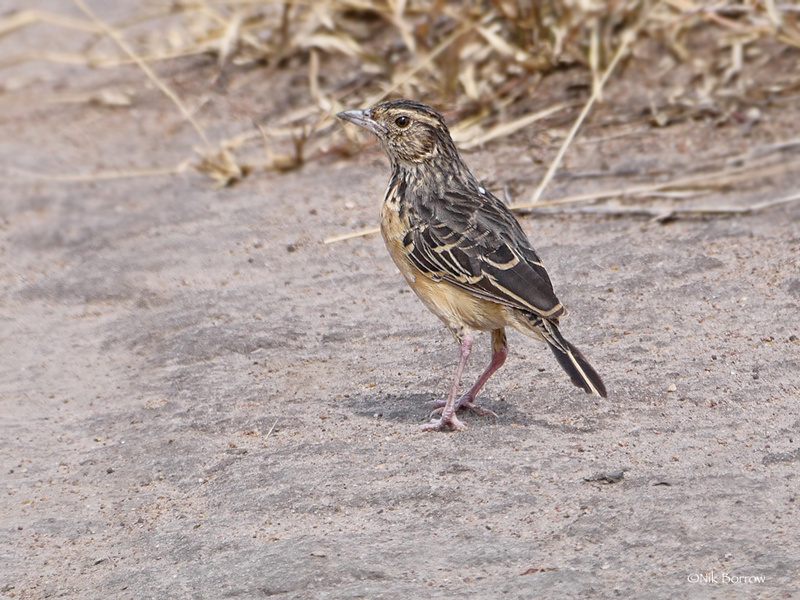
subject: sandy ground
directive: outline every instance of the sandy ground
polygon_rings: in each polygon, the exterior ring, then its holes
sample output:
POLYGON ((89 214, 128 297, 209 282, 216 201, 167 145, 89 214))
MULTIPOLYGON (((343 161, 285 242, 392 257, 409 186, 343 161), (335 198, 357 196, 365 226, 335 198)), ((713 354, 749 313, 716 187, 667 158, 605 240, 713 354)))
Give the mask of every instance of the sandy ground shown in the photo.
MULTIPOLYGON (((562 214, 522 219, 570 312, 562 330, 594 363, 610 390, 604 401, 574 389, 545 347, 512 332, 510 359, 479 399, 500 418, 465 417, 469 430, 454 434, 420 433, 428 401, 445 395, 458 357, 454 340, 407 289, 376 235, 326 246, 323 237, 374 225, 389 167, 376 147, 350 159, 321 159, 287 175, 257 173, 233 188, 216 191, 201 174, 68 182, 29 178, 21 172, 75 173, 176 164, 188 156, 197 139, 164 98, 145 87, 131 109, 25 100, 7 93, 0 118, 0 164, 4 165, 0 225, 0 598, 613 598, 799 598, 800 579, 799 511, 800 397, 800 206, 796 203, 738 218, 698 218, 658 224, 644 218, 562 214)), ((719 156, 798 135, 797 117, 766 106, 762 122, 751 132, 698 120, 655 131, 649 127, 603 143, 574 145, 565 172, 692 166, 702 157, 719 156)), ((545 169, 531 140, 517 137, 465 155, 497 194, 507 180, 529 194, 545 169)), ((142 81, 135 69, 85 74, 68 69, 29 88, 45 95, 142 81)), ((268 91, 263 81, 259 97, 221 99, 202 115, 210 128, 245 127, 268 91)), ((796 190, 797 176, 752 189, 728 188, 708 199, 732 205, 772 198, 796 190)), ((562 177, 551 194, 613 187, 613 181, 562 177)), ((468 370, 471 381, 489 359, 489 336, 482 335, 468 370)), ((172 83, 194 75, 175 70, 172 83)))

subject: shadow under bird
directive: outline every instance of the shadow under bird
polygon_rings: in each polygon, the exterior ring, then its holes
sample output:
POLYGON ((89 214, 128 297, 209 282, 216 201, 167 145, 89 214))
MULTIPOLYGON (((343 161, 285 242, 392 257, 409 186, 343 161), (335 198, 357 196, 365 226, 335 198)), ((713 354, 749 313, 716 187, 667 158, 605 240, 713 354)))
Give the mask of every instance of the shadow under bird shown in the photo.
POLYGON ((546 342, 573 383, 584 390, 606 398, 606 389, 600 377, 578 349, 565 339, 559 329, 559 318, 567 313, 557 298, 545 268, 512 212, 474 177, 459 154, 442 116, 430 106, 411 100, 400 99, 381 103, 368 110, 347 110, 336 115, 375 134, 391 162, 392 172, 381 210, 381 232, 392 259, 420 300, 450 328, 460 345, 460 358, 454 381, 446 400, 434 402, 440 417, 423 426, 423 430, 459 430, 465 427, 455 414, 460 410, 471 410, 481 415, 494 413, 474 406, 475 397, 492 374, 500 368, 508 355, 505 329, 508 325, 530 337, 546 342), (491 331, 493 353, 490 364, 467 393, 456 399, 463 371, 473 345, 472 330, 491 331))

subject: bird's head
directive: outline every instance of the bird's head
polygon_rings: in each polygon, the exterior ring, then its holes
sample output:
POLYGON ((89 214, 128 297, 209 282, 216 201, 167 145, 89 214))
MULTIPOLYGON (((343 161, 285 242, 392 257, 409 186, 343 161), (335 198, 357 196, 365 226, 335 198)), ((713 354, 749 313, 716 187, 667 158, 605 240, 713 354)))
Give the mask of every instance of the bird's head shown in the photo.
POLYGON ((360 126, 376 135, 393 164, 403 166, 413 166, 439 159, 460 160, 448 129, 441 114, 431 107, 412 100, 401 99, 384 102, 366 110, 356 109, 338 113, 337 117, 360 126))

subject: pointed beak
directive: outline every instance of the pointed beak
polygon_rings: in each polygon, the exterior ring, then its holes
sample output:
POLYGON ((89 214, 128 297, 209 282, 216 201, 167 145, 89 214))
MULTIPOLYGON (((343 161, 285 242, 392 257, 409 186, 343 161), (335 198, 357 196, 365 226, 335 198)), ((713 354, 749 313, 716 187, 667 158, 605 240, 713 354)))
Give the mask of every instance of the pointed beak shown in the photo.
POLYGON ((372 118, 369 110, 355 109, 339 112, 336 116, 341 119, 348 121, 365 129, 378 136, 386 135, 387 129, 372 118))

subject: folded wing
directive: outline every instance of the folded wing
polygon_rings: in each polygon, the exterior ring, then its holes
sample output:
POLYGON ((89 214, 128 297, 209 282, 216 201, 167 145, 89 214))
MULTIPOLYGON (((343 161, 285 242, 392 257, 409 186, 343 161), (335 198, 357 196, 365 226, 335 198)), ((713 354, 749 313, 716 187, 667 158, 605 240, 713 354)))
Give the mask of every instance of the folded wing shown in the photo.
POLYGON ((557 318, 564 310, 554 293, 548 274, 513 215, 503 203, 489 193, 449 192, 436 201, 414 203, 409 218, 411 228, 404 241, 410 261, 425 275, 435 280, 445 280, 483 298, 548 318, 557 318))

